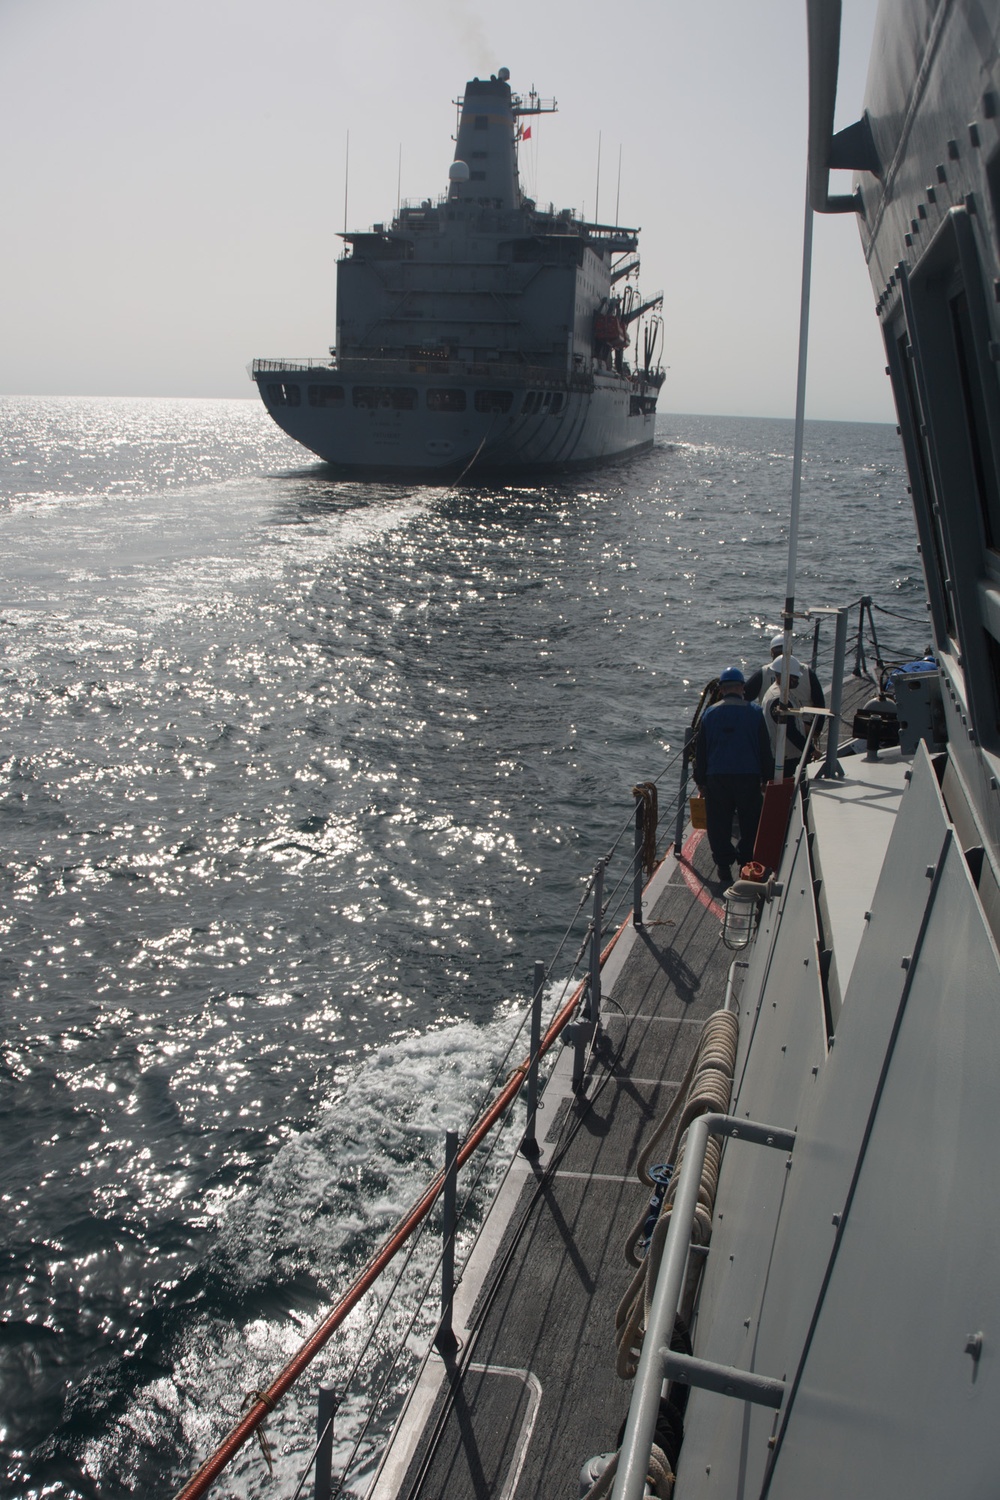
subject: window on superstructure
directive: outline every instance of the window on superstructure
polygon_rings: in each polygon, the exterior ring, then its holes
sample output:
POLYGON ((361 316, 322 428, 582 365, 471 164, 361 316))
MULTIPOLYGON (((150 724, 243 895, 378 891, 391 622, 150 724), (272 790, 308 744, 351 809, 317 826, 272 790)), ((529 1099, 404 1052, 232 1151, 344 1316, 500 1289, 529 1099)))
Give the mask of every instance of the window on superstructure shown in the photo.
POLYGON ((984 636, 992 683, 993 695, 993 717, 995 730, 1000 734, 1000 645, 990 632, 984 630, 984 636))
POLYGON ((994 234, 1000 243, 1000 151, 996 151, 986 166, 986 175, 991 201, 994 229, 994 234))
POLYGON ((458 388, 430 388, 427 392, 426 406, 429 411, 442 412, 460 412, 466 410, 466 394, 464 389, 458 388))
POLYGON ((504 413, 510 411, 513 401, 513 392, 500 390, 477 390, 475 394, 474 402, 476 411, 484 413, 504 413))
POLYGON ((322 408, 339 407, 345 404, 345 391, 342 385, 329 384, 309 385, 307 392, 309 406, 322 408))
POLYGON ((269 398, 274 405, 296 407, 301 404, 301 387, 297 384, 284 382, 282 383, 270 383, 267 388, 269 398))
POLYGON ((914 373, 908 334, 904 331, 890 344, 890 352, 895 354, 892 370, 904 447, 911 469, 915 469, 912 488, 914 503, 921 509, 917 521, 924 543, 925 575, 938 626, 944 636, 955 637, 956 630, 949 583, 949 572, 941 525, 940 508, 929 463, 924 425, 914 380, 914 373))
POLYGON ((414 410, 417 403, 417 391, 412 388, 369 386, 355 386, 353 392, 353 403, 356 408, 375 410, 414 410))
POLYGON ((985 578, 1000 584, 1000 392, 989 343, 992 321, 987 300, 987 284, 979 254, 975 225, 967 207, 953 207, 912 271, 900 268, 900 277, 922 415, 919 438, 926 449, 948 569, 948 585, 972 730, 986 749, 1000 751, 1000 736, 994 702, 993 667, 983 628, 989 632, 990 608, 980 590, 985 578))
POLYGON ((976 369, 973 333, 966 292, 963 286, 949 300, 958 374, 961 385, 971 460, 987 546, 994 550, 1000 549, 1000 496, 989 436, 989 422, 983 388, 976 369))

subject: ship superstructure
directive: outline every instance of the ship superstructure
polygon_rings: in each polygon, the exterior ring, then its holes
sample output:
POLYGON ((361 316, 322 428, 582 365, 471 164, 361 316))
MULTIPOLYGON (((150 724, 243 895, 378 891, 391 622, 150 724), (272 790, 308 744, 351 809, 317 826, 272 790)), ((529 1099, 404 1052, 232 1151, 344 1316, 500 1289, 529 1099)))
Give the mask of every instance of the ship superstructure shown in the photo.
POLYGON ((516 154, 526 118, 556 111, 555 101, 511 93, 507 68, 466 84, 446 195, 402 207, 390 224, 345 234, 346 250, 337 267, 337 342, 329 360, 255 360, 251 371, 270 414, 289 435, 329 462, 351 472, 407 472, 431 478, 494 472, 572 468, 643 450, 652 445, 657 397, 665 374, 659 363, 662 294, 644 301, 638 290, 638 229, 583 221, 570 210, 541 209, 521 191, 516 154))

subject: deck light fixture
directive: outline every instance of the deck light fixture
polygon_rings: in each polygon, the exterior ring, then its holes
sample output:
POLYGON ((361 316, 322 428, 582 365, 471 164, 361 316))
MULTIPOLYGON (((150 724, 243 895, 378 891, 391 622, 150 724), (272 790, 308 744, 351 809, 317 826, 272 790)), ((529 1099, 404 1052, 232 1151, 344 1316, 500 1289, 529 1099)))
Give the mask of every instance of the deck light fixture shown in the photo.
POLYGON ((759 864, 749 864, 744 866, 740 877, 724 892, 725 908, 722 935, 723 944, 732 951, 740 951, 748 946, 754 931, 759 904, 781 891, 781 886, 775 884, 773 876, 765 880, 763 867, 759 864))
POLYGON ((723 944, 732 951, 740 951, 748 945, 753 932, 757 906, 757 894, 745 894, 739 891, 737 887, 750 883, 739 880, 725 892, 725 910, 722 934, 723 944))

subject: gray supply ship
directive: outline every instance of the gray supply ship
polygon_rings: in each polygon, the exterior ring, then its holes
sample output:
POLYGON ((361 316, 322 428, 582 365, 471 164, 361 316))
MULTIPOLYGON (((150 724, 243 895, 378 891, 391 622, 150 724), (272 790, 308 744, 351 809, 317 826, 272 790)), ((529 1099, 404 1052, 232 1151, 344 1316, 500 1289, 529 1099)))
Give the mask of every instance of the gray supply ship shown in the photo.
MULTIPOLYGON (((885 341, 925 573, 932 657, 880 677, 844 739, 837 731, 846 643, 846 608, 836 609, 832 731, 823 763, 806 759, 764 813, 755 854, 771 871, 719 891, 701 833, 685 826, 683 777, 665 854, 644 889, 655 798, 637 786, 633 911, 615 935, 603 857, 594 871, 589 959, 580 984, 496 1098, 499 1116, 556 1037, 566 1040, 545 1091, 545 1116, 516 1116, 520 1148, 457 1284, 446 1276, 441 1323, 387 1451, 337 1479, 380 1500, 524 1500, 575 1494, 624 1500, 840 1500, 843 1495, 935 1500, 996 1495, 996 1428, 1000 1397, 1000 1136, 996 1108, 1000 1042, 1000 10, 976 0, 881 0, 863 116, 834 136, 840 0, 808 0, 810 203, 858 221, 885 341), (852 192, 830 195, 829 168, 854 169, 852 192)), ((182 1494, 195 1500, 260 1424, 377 1273, 374 1261, 182 1494)), ((412 1234, 483 1137, 481 1123, 381 1253, 412 1234)), ((329 1496, 331 1418, 320 1422, 315 1494, 329 1496)))
POLYGON ((652 445, 657 397, 665 375, 659 363, 662 294, 643 301, 638 289, 638 230, 584 221, 569 210, 541 209, 520 190, 517 155, 523 119, 555 111, 555 102, 512 94, 508 70, 467 83, 446 196, 402 208, 390 225, 344 235, 348 249, 337 265, 337 336, 330 360, 253 360, 252 376, 272 417, 290 436, 346 474, 406 474, 432 481, 500 473, 563 471, 643 451, 652 445))

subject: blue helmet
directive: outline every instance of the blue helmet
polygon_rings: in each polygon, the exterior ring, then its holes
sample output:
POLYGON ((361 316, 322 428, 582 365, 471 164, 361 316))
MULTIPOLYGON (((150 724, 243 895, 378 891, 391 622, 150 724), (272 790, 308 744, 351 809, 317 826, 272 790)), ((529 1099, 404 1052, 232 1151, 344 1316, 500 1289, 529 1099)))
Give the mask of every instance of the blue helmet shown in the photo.
POLYGON ((733 683, 745 685, 745 678, 743 673, 738 667, 730 666, 723 670, 720 675, 719 680, 720 684, 733 683))

